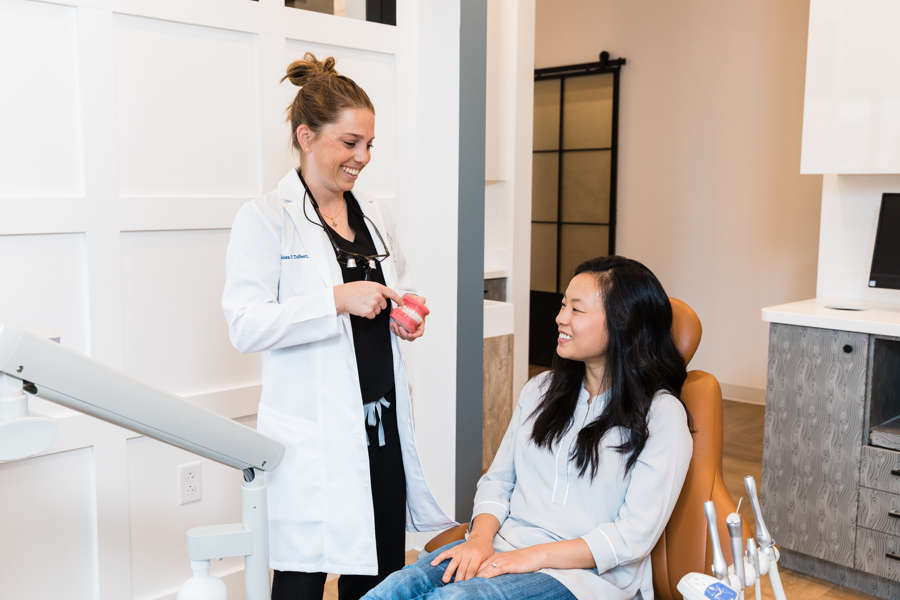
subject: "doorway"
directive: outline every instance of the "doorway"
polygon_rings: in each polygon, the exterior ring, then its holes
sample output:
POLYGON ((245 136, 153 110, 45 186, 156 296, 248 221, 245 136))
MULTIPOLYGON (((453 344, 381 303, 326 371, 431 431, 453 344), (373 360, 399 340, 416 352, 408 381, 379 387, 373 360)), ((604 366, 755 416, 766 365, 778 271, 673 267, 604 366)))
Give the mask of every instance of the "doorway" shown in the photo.
POLYGON ((537 69, 534 76, 534 110, 531 257, 529 364, 550 367, 555 352, 557 333, 555 321, 564 290, 576 267, 586 259, 615 253, 616 175, 620 67, 626 63, 624 58, 610 60, 608 52, 602 52, 598 62, 537 69))

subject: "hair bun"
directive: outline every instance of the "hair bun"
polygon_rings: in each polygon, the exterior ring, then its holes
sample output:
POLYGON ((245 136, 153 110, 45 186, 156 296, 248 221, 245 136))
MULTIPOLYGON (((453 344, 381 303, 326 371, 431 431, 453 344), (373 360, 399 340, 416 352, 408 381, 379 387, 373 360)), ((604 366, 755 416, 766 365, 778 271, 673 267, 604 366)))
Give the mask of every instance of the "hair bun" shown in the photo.
POLYGON ((334 57, 328 57, 323 61, 319 61, 311 52, 305 52, 303 59, 292 62, 288 67, 284 76, 281 81, 288 79, 296 86, 301 87, 305 85, 310 81, 316 78, 324 76, 338 76, 335 66, 336 62, 334 57))

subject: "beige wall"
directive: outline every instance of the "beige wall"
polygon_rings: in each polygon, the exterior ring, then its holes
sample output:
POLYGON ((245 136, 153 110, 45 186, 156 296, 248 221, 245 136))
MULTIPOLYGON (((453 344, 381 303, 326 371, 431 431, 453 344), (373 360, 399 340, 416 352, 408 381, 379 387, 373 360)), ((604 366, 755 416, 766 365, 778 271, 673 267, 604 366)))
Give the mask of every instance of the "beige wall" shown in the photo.
POLYGON ((798 0, 755 0, 751 2, 624 0, 538 0, 536 13, 535 68, 594 61, 602 49, 627 59, 621 78, 617 252, 643 261, 659 276, 670 295, 682 298, 694 307, 704 324, 704 340, 691 366, 713 372, 725 386, 726 396, 761 401, 766 379, 767 329, 759 314, 763 306, 815 296, 821 177, 799 175, 803 88, 809 2, 798 0))

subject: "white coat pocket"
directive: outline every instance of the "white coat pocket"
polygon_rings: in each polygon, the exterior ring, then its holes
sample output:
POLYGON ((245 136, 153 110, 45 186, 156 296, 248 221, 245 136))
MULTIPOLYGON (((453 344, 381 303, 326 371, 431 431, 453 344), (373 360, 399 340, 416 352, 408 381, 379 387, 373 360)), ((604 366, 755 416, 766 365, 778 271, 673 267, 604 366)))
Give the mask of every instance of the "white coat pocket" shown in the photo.
POLYGON ((295 252, 295 253, 282 254, 278 291, 278 301, 282 302, 286 299, 294 296, 308 294, 312 291, 325 286, 322 278, 308 254, 295 252))
POLYGON ((276 469, 266 475, 268 498, 269 518, 274 521, 281 520, 300 522, 318 522, 323 520, 326 506, 324 484, 323 440, 318 422, 289 415, 276 411, 260 408, 257 430, 283 444, 286 449, 282 461, 276 469))

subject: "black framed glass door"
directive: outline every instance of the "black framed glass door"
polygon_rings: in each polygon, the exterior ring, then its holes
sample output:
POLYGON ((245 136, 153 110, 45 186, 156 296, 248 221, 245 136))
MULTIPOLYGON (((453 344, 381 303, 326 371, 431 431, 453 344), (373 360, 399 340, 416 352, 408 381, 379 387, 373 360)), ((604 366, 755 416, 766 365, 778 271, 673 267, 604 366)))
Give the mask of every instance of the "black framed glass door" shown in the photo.
POLYGON ((620 69, 626 59, 610 60, 608 53, 602 52, 598 62, 535 70, 532 211, 532 234, 529 363, 549 367, 555 352, 557 333, 555 319, 563 293, 577 265, 588 258, 615 253, 616 176, 618 103, 620 69))

